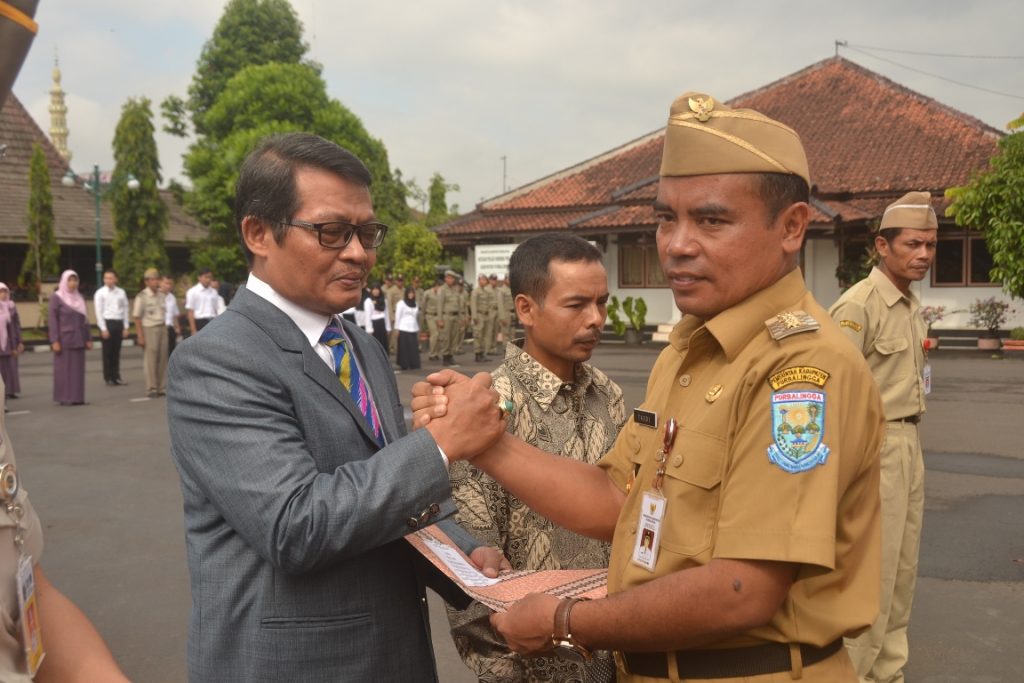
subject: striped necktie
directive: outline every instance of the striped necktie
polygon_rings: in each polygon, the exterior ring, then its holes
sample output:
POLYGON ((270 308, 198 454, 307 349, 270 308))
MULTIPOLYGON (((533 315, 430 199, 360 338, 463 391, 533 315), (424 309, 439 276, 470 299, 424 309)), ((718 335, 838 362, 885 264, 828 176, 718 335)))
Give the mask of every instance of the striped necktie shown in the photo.
POLYGON ((335 372, 342 386, 348 393, 360 411, 379 445, 383 445, 381 424, 366 383, 362 377, 357 364, 349 347, 349 343, 338 323, 333 319, 321 336, 319 341, 330 348, 334 361, 335 372))

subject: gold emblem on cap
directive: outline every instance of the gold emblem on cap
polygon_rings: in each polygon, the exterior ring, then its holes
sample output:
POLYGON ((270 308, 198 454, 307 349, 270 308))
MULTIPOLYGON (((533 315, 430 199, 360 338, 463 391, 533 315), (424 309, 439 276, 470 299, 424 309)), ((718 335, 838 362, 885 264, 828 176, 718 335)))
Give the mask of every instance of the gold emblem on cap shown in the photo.
POLYGON ((723 385, 719 384, 714 384, 708 391, 705 396, 705 400, 709 403, 715 402, 720 396, 723 390, 723 385))
POLYGON ((715 104, 713 97, 709 96, 688 97, 688 105, 698 121, 704 122, 708 121, 715 104))

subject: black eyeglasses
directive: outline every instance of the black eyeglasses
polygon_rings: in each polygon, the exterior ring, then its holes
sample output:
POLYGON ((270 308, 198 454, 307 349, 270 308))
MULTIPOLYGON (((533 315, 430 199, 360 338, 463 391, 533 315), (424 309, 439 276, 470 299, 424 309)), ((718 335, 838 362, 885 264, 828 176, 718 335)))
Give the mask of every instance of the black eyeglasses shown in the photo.
POLYGON ((332 249, 343 249, 349 244, 353 236, 357 234, 360 243, 363 248, 368 250, 377 248, 381 245, 388 230, 388 226, 382 223, 374 222, 358 225, 341 221, 337 221, 318 223, 311 223, 303 221, 294 220, 290 222, 281 222, 282 225, 303 228, 317 233, 319 242, 322 247, 332 249))

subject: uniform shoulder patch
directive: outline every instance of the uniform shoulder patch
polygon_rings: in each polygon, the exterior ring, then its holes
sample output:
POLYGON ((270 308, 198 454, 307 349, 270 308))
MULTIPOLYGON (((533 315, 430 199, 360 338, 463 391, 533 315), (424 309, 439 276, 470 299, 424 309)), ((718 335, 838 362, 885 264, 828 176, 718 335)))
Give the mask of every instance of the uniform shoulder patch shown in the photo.
POLYGON ((780 340, 791 335, 820 329, 820 324, 811 316, 803 311, 797 310, 780 313, 764 322, 774 340, 780 340))
POLYGON ((800 473, 825 463, 831 449, 823 442, 826 399, 825 392, 815 391, 795 390, 791 391, 776 391, 771 395, 772 433, 773 442, 767 449, 769 461, 789 473, 800 473))
POLYGON ((860 332, 863 326, 859 323, 851 320, 847 320, 843 319, 838 322, 840 328, 850 328, 856 332, 860 332))
POLYGON ((790 384, 799 383, 809 383, 817 385, 819 387, 823 387, 830 376, 828 372, 812 366, 796 366, 794 367, 786 368, 769 376, 768 381, 772 389, 777 391, 790 384))

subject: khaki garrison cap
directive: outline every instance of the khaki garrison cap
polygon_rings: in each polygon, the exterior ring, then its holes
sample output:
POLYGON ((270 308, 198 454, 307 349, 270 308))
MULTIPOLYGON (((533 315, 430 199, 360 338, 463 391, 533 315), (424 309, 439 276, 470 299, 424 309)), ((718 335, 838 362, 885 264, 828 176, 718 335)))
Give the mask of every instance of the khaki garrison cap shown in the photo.
POLYGON ((799 137, 794 130, 753 110, 745 109, 733 109, 708 95, 688 91, 672 103, 665 139, 660 176, 689 176, 728 173, 784 173, 798 175, 811 184, 806 156, 799 137))
POLYGON ((144 276, 143 274, 144 279, 154 278, 159 277, 159 273, 158 269, 154 268, 149 268, 144 271, 144 276))
POLYGON ((458 278, 460 276, 456 272, 450 269, 449 269, 444 272, 445 277, 450 276, 458 278))
POLYGON ((886 208, 879 226, 879 230, 890 228, 903 228, 925 230, 938 230, 936 215, 930 201, 931 197, 928 192, 909 192, 886 208))

